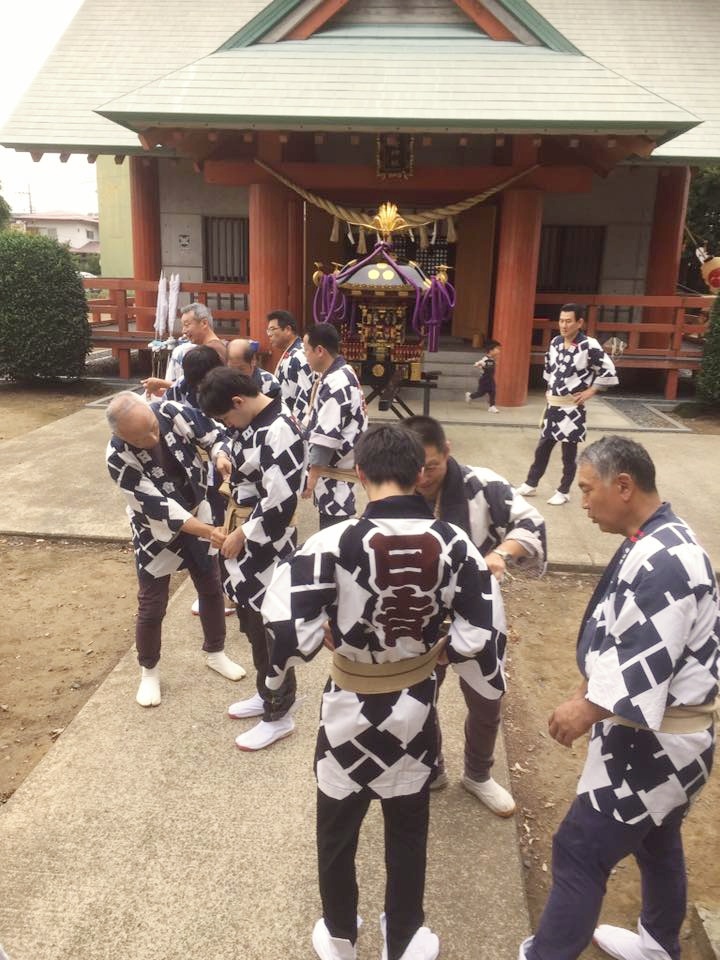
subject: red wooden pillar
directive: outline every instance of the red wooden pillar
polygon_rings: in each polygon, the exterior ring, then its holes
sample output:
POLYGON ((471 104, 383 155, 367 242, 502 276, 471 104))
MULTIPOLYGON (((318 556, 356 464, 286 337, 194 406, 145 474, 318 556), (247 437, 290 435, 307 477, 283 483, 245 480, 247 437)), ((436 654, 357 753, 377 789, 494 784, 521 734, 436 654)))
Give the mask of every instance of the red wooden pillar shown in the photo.
MULTIPOLYGON (((134 277, 139 280, 158 281, 161 269, 160 217, 159 204, 159 185, 157 159, 152 157, 130 157, 130 188, 134 277)), ((156 291, 136 291, 135 300, 137 306, 154 307, 156 300, 156 291)), ((153 330, 154 317, 150 312, 137 315, 136 330, 153 330)))
POLYGON ((266 333, 267 315, 272 309, 288 309, 289 298, 288 279, 289 252, 288 192, 278 184, 255 183, 249 187, 249 256, 250 278, 250 337, 260 341, 262 352, 270 350, 266 333))
MULTIPOLYGON (((658 174, 646 279, 646 296, 672 296, 676 294, 676 290, 683 244, 688 197, 691 176, 689 166, 661 169, 658 174)), ((643 346, 666 349, 670 346, 672 334, 668 333, 648 333, 643 336, 643 346)), ((672 309, 657 308, 645 310, 645 322, 671 323, 674 315, 672 309)))
POLYGON ((527 397, 532 331, 543 207, 542 191, 530 189, 511 189, 503 194, 500 223, 493 332, 493 338, 499 340, 502 346, 501 357, 497 368, 498 406, 519 406, 526 403, 527 397))
POLYGON ((299 330, 304 329, 305 321, 303 314, 303 303, 304 281, 303 273, 305 260, 304 253, 304 203, 298 196, 288 199, 288 303, 287 308, 297 321, 299 330))

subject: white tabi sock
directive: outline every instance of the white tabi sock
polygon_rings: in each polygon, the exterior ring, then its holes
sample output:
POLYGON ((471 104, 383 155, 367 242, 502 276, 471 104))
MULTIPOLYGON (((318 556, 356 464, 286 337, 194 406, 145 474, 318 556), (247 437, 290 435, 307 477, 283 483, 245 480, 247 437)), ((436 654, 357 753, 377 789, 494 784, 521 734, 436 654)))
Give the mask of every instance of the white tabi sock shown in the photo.
POLYGON ((141 681, 136 696, 136 700, 142 707, 158 706, 161 701, 159 666, 157 665, 153 668, 141 667, 141 681))
POLYGON ((209 652, 207 656, 207 666, 229 680, 238 681, 246 676, 246 672, 243 667, 231 660, 224 651, 209 652))
POLYGON ((357 954, 356 947, 347 939, 335 938, 330 935, 323 917, 316 922, 312 935, 312 941, 313 947, 320 960, 356 960, 357 954))
POLYGON ((526 954, 525 949, 530 947, 535 937, 531 936, 524 940, 520 946, 518 960, 526 960, 527 955, 526 954))
MULTIPOLYGON (((428 927, 422 926, 417 930, 401 956, 400 960, 435 960, 439 955, 439 938, 428 927)), ((387 919, 384 912, 380 917, 380 924, 383 937, 383 948, 381 960, 388 960, 387 941, 387 919)))
POLYGON ((670 956, 665 950, 638 921, 638 935, 623 928, 607 925, 601 925, 596 928, 593 938, 594 943, 602 950, 617 960, 670 960, 670 956))

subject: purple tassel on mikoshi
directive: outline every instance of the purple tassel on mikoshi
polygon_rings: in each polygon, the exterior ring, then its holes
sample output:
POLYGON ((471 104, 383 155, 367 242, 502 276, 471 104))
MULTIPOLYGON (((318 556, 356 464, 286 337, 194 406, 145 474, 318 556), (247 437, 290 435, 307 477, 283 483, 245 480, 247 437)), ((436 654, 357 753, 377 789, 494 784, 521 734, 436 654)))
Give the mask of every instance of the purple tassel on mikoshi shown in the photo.
POLYGON ((455 289, 449 282, 433 277, 430 288, 425 291, 419 310, 419 326, 423 328, 427 339, 426 343, 428 352, 437 352, 439 345, 440 330, 443 324, 450 319, 455 305, 455 289))
POLYGON ((338 286, 338 277, 334 274, 323 274, 316 291, 313 303, 313 315, 315 323, 323 323, 341 321, 345 315, 345 298, 338 286))

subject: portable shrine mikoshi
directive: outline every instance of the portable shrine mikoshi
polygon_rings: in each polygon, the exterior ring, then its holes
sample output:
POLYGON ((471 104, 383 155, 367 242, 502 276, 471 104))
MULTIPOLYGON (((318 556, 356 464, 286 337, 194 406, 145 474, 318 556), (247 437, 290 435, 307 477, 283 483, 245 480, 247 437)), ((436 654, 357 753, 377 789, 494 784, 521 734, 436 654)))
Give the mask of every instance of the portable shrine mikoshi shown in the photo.
POLYGON ((437 352, 441 327, 451 319, 455 298, 454 288, 448 281, 446 265, 439 267, 434 277, 429 278, 416 263, 393 256, 392 234, 410 228, 393 204, 383 204, 372 222, 380 238, 374 248, 367 256, 336 265, 334 272, 325 272, 319 263, 313 279, 317 287, 314 303, 314 322, 333 322, 340 332, 342 355, 356 368, 361 382, 371 385, 379 392, 389 384, 400 386, 403 381, 419 384, 423 377, 423 360, 425 352, 437 352))

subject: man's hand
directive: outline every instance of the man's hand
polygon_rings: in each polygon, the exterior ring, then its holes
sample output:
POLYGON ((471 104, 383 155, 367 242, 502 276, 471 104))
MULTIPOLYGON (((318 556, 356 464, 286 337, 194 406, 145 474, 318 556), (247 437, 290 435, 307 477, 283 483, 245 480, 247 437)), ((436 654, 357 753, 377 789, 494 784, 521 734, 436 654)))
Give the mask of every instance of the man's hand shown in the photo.
POLYGON ((437 661, 438 666, 448 667, 450 663, 448 654, 447 649, 449 640, 448 635, 444 635, 446 636, 440 638, 440 640, 444 641, 444 645, 438 656, 437 661))
POLYGON ((231 533, 227 535, 221 549, 222 556, 228 559, 234 559, 238 557, 240 553, 244 550, 246 539, 245 534, 240 526, 231 533))
POLYGON ((323 643, 326 648, 331 651, 335 651, 335 645, 329 621, 326 621, 323 625, 323 643))
POLYGON ((571 396, 576 405, 582 405, 596 395, 597 391, 596 387, 589 387, 589 388, 571 396))
POLYGON ((576 739, 588 732, 594 723, 611 715, 610 713, 587 700, 587 699, 575 696, 556 707, 549 719, 548 725, 550 736, 563 746, 570 747, 576 739))
POLYGON ((311 499, 321 473, 321 467, 313 466, 309 468, 307 475, 306 486, 301 495, 301 499, 311 499))
POLYGON ((484 558, 487 566, 491 573, 499 582, 503 581, 506 571, 506 563, 503 558, 493 551, 490 551, 484 558))
POLYGON ((221 452, 217 456, 214 464, 217 471, 224 481, 229 481, 232 470, 232 464, 227 455, 221 452))
POLYGON ((140 382, 149 396, 162 396, 171 384, 171 382, 160 378, 150 377, 140 382))
POLYGON ((223 546, 227 536, 222 527, 214 527, 210 538, 212 546, 213 546, 219 549, 223 546))

